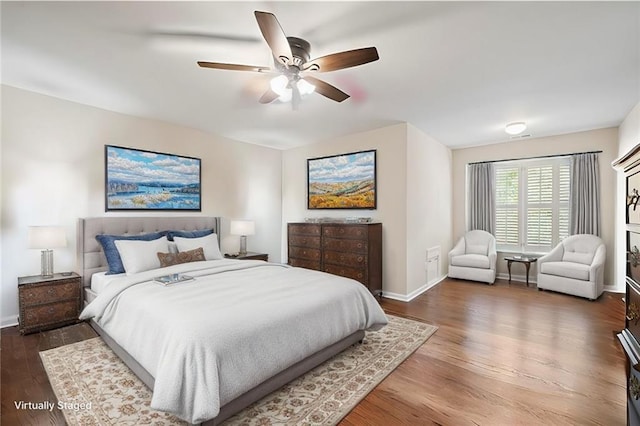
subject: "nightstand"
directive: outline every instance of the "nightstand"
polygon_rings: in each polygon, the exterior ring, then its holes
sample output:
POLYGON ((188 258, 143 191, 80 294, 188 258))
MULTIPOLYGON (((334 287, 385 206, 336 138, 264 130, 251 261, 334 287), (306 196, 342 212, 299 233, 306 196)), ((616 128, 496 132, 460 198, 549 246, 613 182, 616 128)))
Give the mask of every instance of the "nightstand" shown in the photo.
POLYGON ((250 252, 248 251, 247 253, 242 255, 238 254, 231 255, 229 254, 225 254, 224 257, 228 259, 251 260, 259 260, 268 261, 268 254, 264 253, 250 252))
POLYGON ((67 275, 57 273, 50 277, 44 277, 40 275, 19 277, 18 281, 19 301, 19 329, 22 334, 26 334, 58 327, 64 325, 77 322, 79 316, 81 304, 81 277, 75 273, 67 275))

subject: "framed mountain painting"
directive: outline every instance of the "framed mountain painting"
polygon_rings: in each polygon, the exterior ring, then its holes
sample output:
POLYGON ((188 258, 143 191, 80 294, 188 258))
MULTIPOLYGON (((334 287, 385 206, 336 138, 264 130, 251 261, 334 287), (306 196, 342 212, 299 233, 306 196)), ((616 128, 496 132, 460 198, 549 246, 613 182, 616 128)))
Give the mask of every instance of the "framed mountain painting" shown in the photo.
POLYGON ((308 201, 308 209, 376 209, 376 150, 370 150, 309 159, 307 161, 308 183, 307 187, 308 201))

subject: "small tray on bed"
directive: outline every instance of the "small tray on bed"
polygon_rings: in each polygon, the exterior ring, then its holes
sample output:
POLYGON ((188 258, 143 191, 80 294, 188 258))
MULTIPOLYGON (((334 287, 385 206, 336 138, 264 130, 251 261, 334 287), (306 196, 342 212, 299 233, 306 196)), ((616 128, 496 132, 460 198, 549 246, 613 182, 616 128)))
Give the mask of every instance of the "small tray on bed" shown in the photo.
POLYGON ((160 276, 152 278, 154 281, 162 285, 169 285, 188 281, 195 280, 192 276, 181 274, 170 274, 166 275, 160 276))

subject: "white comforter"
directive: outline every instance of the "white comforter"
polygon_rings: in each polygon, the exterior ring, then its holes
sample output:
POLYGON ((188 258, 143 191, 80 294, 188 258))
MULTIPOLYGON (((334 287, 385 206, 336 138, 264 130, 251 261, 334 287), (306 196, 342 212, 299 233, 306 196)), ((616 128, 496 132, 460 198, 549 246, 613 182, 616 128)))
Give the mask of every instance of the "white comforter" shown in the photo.
POLYGON ((192 423, 199 423, 217 416, 219 408, 273 375, 325 347, 359 330, 380 328, 388 321, 379 305, 367 289, 356 281, 319 272, 259 261, 218 260, 177 265, 122 278, 110 284, 81 314, 81 319, 92 318, 155 378, 151 407, 169 412, 192 423), (187 273, 196 278, 194 280, 165 287, 152 281, 153 277, 176 272, 187 273))

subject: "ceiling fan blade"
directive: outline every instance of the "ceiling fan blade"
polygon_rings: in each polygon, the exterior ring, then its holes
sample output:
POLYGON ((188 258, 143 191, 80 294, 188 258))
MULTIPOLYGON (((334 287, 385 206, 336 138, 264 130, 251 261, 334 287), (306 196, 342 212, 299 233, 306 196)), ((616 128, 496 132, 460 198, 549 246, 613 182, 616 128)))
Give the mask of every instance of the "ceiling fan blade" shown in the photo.
POLYGON ((273 102, 273 101, 279 97, 279 94, 270 89, 268 89, 261 97, 259 100, 259 103, 266 104, 273 102))
POLYGON ((293 57, 290 46, 285 34, 280 25, 275 15, 267 12, 255 11, 254 13, 258 24, 264 38, 272 51, 274 57, 279 61, 286 65, 293 57))
POLYGON ((322 72, 326 72, 343 69, 360 65, 375 61, 379 59, 378 53, 376 47, 367 47, 369 48, 364 48, 341 52, 328 55, 308 61, 302 67, 303 70, 308 70, 322 72))
POLYGON ((341 102, 345 100, 350 97, 350 96, 334 86, 322 80, 309 76, 305 76, 303 79, 314 86, 315 86, 315 92, 316 92, 328 98, 337 102, 341 102))
POLYGON ((207 68, 218 69, 240 71, 265 72, 272 71, 269 67, 232 64, 212 62, 199 61, 197 62, 200 67, 207 68))

